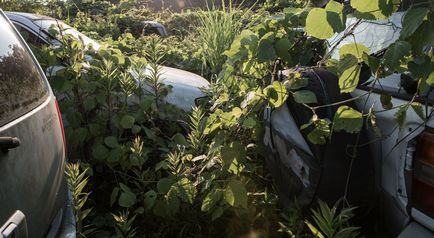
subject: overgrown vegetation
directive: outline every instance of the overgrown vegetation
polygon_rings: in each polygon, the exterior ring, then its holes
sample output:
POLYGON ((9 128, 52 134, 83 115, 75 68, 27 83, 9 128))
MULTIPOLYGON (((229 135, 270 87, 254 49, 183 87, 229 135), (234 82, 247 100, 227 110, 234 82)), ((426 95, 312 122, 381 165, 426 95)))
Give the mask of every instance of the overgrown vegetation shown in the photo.
MULTIPOLYGON (((340 107, 333 122, 318 117, 314 111, 318 109, 315 93, 303 89, 308 82, 298 73, 290 74, 286 82, 270 82, 277 70, 301 65, 306 66, 319 65, 327 67, 338 75, 342 94, 352 92, 357 85, 362 64, 366 64, 378 80, 394 72, 410 71, 418 82, 414 98, 422 97, 426 87, 434 85, 432 49, 428 51, 423 47, 432 43, 432 7, 419 6, 411 7, 407 14, 418 17, 404 18, 402 38, 388 48, 383 56, 376 58, 369 55, 366 47, 355 42, 341 48, 340 60, 331 60, 322 41, 345 29, 346 11, 341 3, 331 0, 325 8, 314 8, 306 1, 268 1, 263 5, 247 9, 230 6, 220 9, 194 11, 178 14, 163 12, 154 13, 143 7, 142 0, 105 1, 69 0, 37 2, 2 1, 0 5, 4 10, 33 11, 62 19, 103 43, 100 49, 91 48, 69 35, 61 35, 62 47, 47 47, 37 52, 40 63, 47 69, 52 65, 64 65, 55 75, 48 74, 51 85, 56 93, 64 120, 70 161, 78 162, 84 172, 80 173, 78 165, 68 165, 69 186, 73 193, 75 213, 80 235, 92 237, 296 237, 359 237, 359 229, 349 224, 353 209, 347 206, 336 208, 320 202, 319 210, 310 212, 295 208, 290 212, 281 211, 268 173, 264 167, 267 152, 262 144, 263 132, 262 112, 266 106, 278 108, 290 96, 313 111, 309 139, 314 143, 327 143, 333 131, 360 132, 365 122, 371 127, 375 127, 375 112, 361 113, 355 108, 340 107), (209 100, 187 113, 164 101, 171 88, 161 82, 161 64, 184 69, 201 74, 213 83, 208 91, 209 100), (142 20, 158 20, 167 26, 171 36, 161 39, 154 36, 143 36, 142 20)), ((384 7, 374 0, 369 4, 353 0, 354 16, 360 19, 385 19, 395 11, 400 1, 388 1, 384 7)), ((398 125, 402 126, 407 108, 411 107, 425 120, 422 105, 411 100, 409 104, 401 105, 396 117, 398 125)), ((390 106, 391 96, 385 95, 382 103, 387 111, 390 106)))

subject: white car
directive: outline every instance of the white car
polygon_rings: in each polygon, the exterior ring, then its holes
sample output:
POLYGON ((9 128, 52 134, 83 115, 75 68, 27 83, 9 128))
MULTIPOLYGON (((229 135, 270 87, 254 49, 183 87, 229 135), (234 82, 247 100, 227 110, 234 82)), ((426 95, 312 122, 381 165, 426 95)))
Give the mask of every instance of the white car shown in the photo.
MULTIPOLYGON (((308 89, 316 92, 320 103, 327 104, 351 98, 359 97, 351 106, 368 113, 370 109, 376 111, 376 122, 383 135, 381 139, 371 130, 363 130, 358 138, 356 134, 333 133, 331 141, 324 146, 314 145, 307 140, 307 134, 311 129, 302 130, 298 129, 313 115, 290 101, 276 109, 267 108, 265 112, 266 130, 264 141, 268 148, 273 152, 271 157, 267 160, 275 185, 284 205, 291 205, 295 198, 303 205, 309 205, 319 199, 334 203, 346 193, 348 202, 359 207, 356 213, 361 214, 370 212, 372 208, 376 209, 376 214, 382 216, 390 234, 394 237, 434 237, 434 120, 432 116, 434 95, 430 94, 427 98, 428 103, 424 107, 427 123, 423 121, 411 107, 407 110, 403 128, 399 129, 394 116, 399 108, 395 107, 390 110, 384 110, 380 98, 385 93, 392 95, 392 105, 397 106, 406 104, 412 99, 411 88, 401 84, 401 74, 394 74, 380 80, 381 84, 374 84, 374 78, 368 75, 351 95, 340 95, 336 76, 322 69, 302 69, 304 76, 309 77, 310 85, 308 89), (358 156, 352 160, 350 155, 356 140, 359 140, 358 156), (374 92, 367 96, 369 90, 374 92)), ((363 20, 354 30, 355 41, 366 46, 375 54, 388 47, 398 39, 402 24, 403 12, 397 12, 387 21, 373 21, 363 20)), ((342 45, 355 42, 351 35, 341 41, 342 33, 328 40, 332 58, 338 58, 339 49, 342 45)), ((337 107, 330 107, 319 110, 319 117, 332 120, 337 107)), ((357 20, 350 17, 347 21, 347 28, 357 20)))
MULTIPOLYGON (((84 45, 92 45, 93 49, 97 49, 101 46, 98 42, 90 38, 73 28, 58 20, 46 16, 42 16, 28 13, 16 12, 6 12, 7 16, 15 26, 20 33, 25 34, 26 41, 30 44, 38 46, 46 44, 56 45, 61 43, 56 39, 54 38, 48 33, 51 26, 61 24, 65 33, 73 36, 78 39, 82 38, 84 45)), ((164 84, 172 86, 172 89, 165 99, 169 103, 174 105, 181 109, 188 111, 195 105, 195 100, 206 95, 201 90, 209 87, 209 83, 207 80, 200 76, 190 72, 178 69, 162 66, 162 72, 161 79, 164 84)))

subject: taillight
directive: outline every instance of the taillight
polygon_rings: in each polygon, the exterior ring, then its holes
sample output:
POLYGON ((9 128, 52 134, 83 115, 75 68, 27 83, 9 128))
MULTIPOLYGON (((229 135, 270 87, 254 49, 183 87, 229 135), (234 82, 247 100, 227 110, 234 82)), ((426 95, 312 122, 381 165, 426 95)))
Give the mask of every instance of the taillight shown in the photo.
POLYGON ((425 131, 424 131, 418 141, 416 148, 416 155, 413 162, 413 168, 412 195, 412 199, 413 207, 421 211, 434 218, 434 129, 429 128, 425 131))
POLYGON ((65 134, 64 130, 63 123, 61 115, 58 104, 57 100, 55 100, 56 110, 57 110, 57 114, 59 121, 61 129, 63 144, 65 152, 66 152, 66 141, 65 134))

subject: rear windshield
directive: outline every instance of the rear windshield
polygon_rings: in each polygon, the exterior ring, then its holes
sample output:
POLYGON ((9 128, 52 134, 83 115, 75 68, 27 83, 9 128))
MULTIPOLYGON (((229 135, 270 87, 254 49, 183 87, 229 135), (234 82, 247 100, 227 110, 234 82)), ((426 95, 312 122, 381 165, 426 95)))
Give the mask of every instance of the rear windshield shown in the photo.
POLYGON ((41 73, 31 55, 3 15, 0 15, 0 126, 5 124, 32 110, 43 102, 48 96, 48 91, 44 77, 41 73))

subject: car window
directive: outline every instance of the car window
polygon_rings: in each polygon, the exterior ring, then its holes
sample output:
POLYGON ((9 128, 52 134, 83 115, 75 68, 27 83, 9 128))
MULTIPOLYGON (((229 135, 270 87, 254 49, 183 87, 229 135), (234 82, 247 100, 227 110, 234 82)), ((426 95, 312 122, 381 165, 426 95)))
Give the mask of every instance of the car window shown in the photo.
MULTIPOLYGON (((41 20, 34 20, 34 23, 42 29, 47 32, 50 32, 50 29, 53 29, 59 32, 62 30, 62 33, 72 35, 75 39, 80 40, 82 40, 85 45, 92 45, 94 49, 98 49, 100 48, 100 44, 94 40, 88 37, 74 28, 66 24, 59 20, 51 20, 43 19, 41 20)), ((58 38, 58 40, 62 40, 59 37, 61 37, 59 34, 58 38)))
POLYGON ((42 103, 48 96, 48 89, 41 71, 38 68, 30 53, 8 22, 1 14, 0 17, 0 30, 1 34, 0 41, 0 126, 1 126, 26 113, 42 103))
POLYGON ((17 24, 14 24, 16 28, 23 38, 32 49, 33 51, 33 48, 39 48, 46 44, 38 37, 36 35, 25 28, 17 24))

